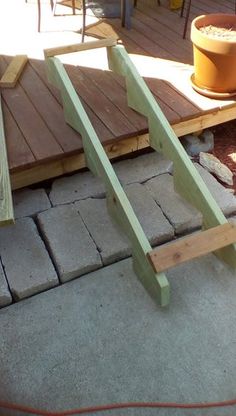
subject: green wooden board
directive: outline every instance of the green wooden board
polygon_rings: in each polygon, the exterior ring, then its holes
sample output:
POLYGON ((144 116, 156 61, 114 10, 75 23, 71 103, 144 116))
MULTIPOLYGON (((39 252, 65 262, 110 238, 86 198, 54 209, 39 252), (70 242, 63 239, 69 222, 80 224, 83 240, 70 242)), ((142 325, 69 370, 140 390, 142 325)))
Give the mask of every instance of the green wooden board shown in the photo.
POLYGON ((10 179, 9 172, 8 164, 6 147, 4 129, 4 123, 1 102, 1 94, 0 97, 0 226, 11 224, 15 221, 14 220, 12 198, 10 179))

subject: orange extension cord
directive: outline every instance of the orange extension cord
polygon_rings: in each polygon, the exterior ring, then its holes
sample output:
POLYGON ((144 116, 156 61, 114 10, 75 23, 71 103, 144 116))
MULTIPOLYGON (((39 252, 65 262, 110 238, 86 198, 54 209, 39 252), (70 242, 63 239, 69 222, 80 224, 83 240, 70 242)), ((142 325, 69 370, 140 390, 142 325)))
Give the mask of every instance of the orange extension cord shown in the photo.
POLYGON ((93 413, 118 409, 131 408, 167 408, 194 409, 213 408, 231 406, 236 406, 236 398, 231 400, 218 402, 194 403, 186 403, 152 402, 141 402, 119 403, 96 406, 89 407, 55 412, 57 411, 49 411, 37 409, 21 405, 10 403, 0 401, 0 408, 9 410, 14 411, 18 411, 30 414, 44 416, 66 416, 89 413, 93 413))

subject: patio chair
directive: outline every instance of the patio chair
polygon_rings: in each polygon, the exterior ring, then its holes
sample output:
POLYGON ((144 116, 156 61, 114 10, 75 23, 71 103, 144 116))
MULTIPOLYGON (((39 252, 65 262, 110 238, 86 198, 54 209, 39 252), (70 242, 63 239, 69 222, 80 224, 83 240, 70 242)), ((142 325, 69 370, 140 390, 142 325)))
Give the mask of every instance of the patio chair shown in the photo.
MULTIPOLYGON (((183 34, 183 39, 185 39, 187 30, 189 17, 190 13, 191 3, 192 5, 192 0, 189 0, 187 6, 185 20, 183 34)), ((184 10, 186 1, 184 0, 183 1, 181 9, 181 13, 180 16, 183 17, 184 10)), ((235 4, 234 2, 235 8, 235 15, 236 13, 236 0, 235 0, 235 4)))
MULTIPOLYGON (((38 32, 40 32, 41 28, 41 0, 37 0, 38 14, 38 32)), ((57 4, 57 0, 50 0, 50 4, 53 15, 55 14, 56 4, 57 4)), ((75 1, 77 0, 71 0, 72 5, 72 9, 74 15, 75 13, 75 1)), ((29 0, 25 0, 26 4, 28 1, 29 0)))

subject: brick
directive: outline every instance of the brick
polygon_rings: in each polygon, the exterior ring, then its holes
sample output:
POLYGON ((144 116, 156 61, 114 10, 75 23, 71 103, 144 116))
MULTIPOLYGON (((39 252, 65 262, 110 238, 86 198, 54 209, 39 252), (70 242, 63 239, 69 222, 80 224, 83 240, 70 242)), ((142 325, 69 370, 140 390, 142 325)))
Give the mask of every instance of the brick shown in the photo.
POLYGON ((49 197, 51 201, 54 206, 62 204, 65 204, 84 199, 91 197, 104 197, 105 193, 105 188, 101 180, 93 175, 91 172, 82 172, 77 174, 76 174, 69 177, 65 177, 55 180, 52 185, 52 189, 50 193, 49 197))
POLYGON ((8 305, 12 303, 12 297, 9 290, 8 285, 6 280, 1 262, 0 263, 0 308, 8 305))
POLYGON ((57 275, 45 246, 38 233, 37 228, 34 222, 31 218, 24 218, 16 221, 15 225, 10 226, 0 229, 0 254, 12 295, 16 300, 28 297, 57 285, 58 281, 57 275))
POLYGON ((75 207, 79 212, 99 250, 102 260, 105 265, 115 262, 131 255, 131 248, 128 240, 124 234, 119 229, 115 223, 111 219, 107 211, 106 200, 104 199, 90 199, 92 198, 86 200, 77 202, 75 203, 75 207))
POLYGON ((15 218, 20 218, 34 215, 42 211, 49 209, 51 206, 49 199, 44 189, 39 189, 33 190, 27 188, 13 192, 13 196, 14 214, 15 218))
POLYGON ((102 264, 99 253, 80 216, 75 208, 74 204, 55 207, 38 215, 38 223, 41 230, 58 272, 61 281, 64 282, 96 269, 102 266, 102 264))
POLYGON ((166 159, 160 154, 156 152, 152 152, 132 159, 128 159, 114 164, 113 166, 116 172, 118 177, 123 185, 133 183, 140 183, 144 182, 153 177, 166 173, 172 172, 173 162, 166 159))
POLYGON ((215 199, 221 209, 226 216, 230 215, 236 212, 236 198, 230 190, 226 188, 217 181, 214 176, 209 173, 208 171, 198 164, 194 164, 203 179, 212 195, 215 199))
POLYGON ((145 185, 162 210, 164 214, 168 219, 173 226, 177 234, 186 233, 200 227, 202 220, 201 214, 174 191, 173 177, 168 174, 164 174, 148 181, 145 185))
POLYGON ((174 229, 152 197, 150 193, 144 185, 138 184, 131 184, 125 187, 125 191, 137 217, 151 245, 156 245, 167 241, 173 238, 174 234, 174 229))

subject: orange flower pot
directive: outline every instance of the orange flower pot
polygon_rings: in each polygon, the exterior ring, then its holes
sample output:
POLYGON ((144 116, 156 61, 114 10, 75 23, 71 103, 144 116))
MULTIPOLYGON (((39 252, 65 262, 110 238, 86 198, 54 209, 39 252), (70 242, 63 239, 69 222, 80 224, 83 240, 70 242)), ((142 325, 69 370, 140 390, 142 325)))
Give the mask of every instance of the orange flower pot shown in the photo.
POLYGON ((193 45, 194 67, 194 73, 192 77, 193 88, 202 94, 214 97, 226 97, 236 95, 236 37, 230 37, 230 32, 233 34, 230 29, 236 30, 236 15, 220 14, 211 14, 200 16, 194 19, 191 26, 191 38, 193 45), (219 28, 219 36, 214 32, 214 28, 219 28), (221 34, 224 30, 226 36, 221 34), (209 27, 210 34, 207 32, 209 27))

